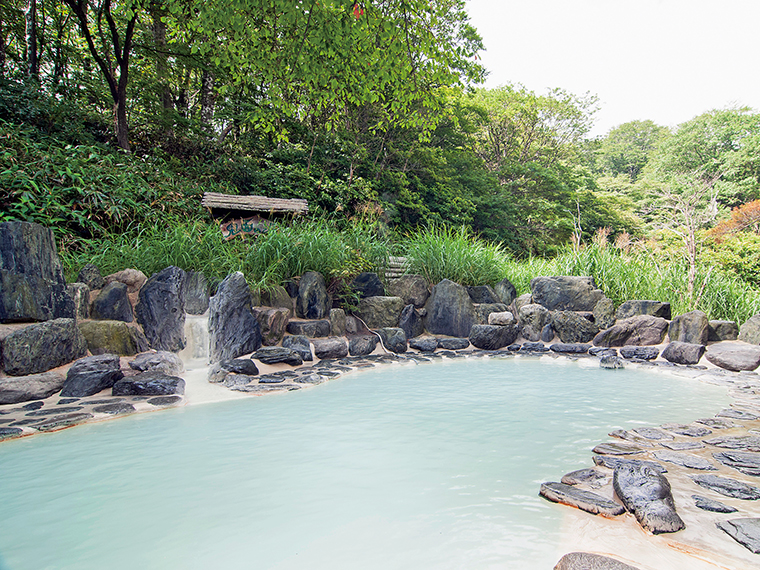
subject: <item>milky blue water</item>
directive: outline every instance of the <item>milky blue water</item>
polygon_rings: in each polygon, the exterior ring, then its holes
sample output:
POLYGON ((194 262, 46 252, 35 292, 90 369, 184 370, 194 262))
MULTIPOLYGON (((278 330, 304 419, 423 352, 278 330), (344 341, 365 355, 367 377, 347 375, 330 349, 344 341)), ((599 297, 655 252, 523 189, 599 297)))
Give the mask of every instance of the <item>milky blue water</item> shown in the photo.
POLYGON ((695 381, 634 370, 607 371, 532 359, 450 361, 388 367, 352 374, 309 390, 156 412, 0 444, 0 566, 3 570, 80 569, 418 569, 553 568, 563 508, 537 497, 540 483, 592 465, 590 449, 612 429, 688 421, 718 412, 729 401, 724 389, 695 381))

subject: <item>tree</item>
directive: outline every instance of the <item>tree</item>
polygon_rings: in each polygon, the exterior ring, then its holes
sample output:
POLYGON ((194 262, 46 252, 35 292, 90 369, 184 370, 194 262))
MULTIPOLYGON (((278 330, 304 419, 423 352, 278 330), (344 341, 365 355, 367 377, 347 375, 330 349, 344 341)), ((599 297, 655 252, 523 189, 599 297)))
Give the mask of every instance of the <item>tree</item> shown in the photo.
POLYGON ((657 125, 651 120, 644 121, 632 121, 613 128, 601 142, 598 152, 600 169, 606 174, 613 176, 624 175, 628 177, 631 183, 635 183, 638 176, 648 161, 651 154, 660 138, 667 133, 667 128, 657 125))

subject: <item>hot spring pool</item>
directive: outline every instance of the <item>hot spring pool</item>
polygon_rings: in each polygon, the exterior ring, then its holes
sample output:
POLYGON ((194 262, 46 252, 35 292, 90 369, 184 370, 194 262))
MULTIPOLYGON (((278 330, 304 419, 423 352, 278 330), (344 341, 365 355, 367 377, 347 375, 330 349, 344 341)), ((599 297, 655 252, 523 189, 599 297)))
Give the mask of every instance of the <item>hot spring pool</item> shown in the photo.
POLYGON ((310 390, 161 411, 0 444, 0 566, 3 570, 80 569, 418 569, 553 568, 564 508, 537 497, 541 481, 557 480, 568 471, 591 466, 591 448, 613 428, 687 421, 716 413, 729 402, 726 390, 694 380, 635 370, 605 371, 571 362, 528 359, 472 359, 384 367, 352 374, 310 390))

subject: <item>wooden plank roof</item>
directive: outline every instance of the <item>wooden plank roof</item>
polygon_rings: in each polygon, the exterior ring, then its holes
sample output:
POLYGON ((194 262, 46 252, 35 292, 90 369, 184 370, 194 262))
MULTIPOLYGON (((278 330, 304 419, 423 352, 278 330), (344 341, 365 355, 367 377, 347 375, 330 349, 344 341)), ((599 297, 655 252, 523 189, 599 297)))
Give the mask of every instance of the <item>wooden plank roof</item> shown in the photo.
POLYGON ((203 206, 209 208, 214 208, 258 212, 283 212, 308 213, 308 202, 304 199, 288 199, 272 198, 261 196, 242 196, 232 195, 210 192, 205 192, 202 201, 203 206))

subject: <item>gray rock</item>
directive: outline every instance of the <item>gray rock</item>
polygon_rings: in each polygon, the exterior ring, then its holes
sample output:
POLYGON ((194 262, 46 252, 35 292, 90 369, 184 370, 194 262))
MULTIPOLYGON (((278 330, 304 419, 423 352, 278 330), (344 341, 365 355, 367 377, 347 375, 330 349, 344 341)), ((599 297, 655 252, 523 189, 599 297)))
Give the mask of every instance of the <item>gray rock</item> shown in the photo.
POLYGON ((600 332, 593 340, 594 346, 613 347, 620 347, 628 345, 639 346, 650 346, 662 343, 668 329, 668 323, 665 319, 648 315, 639 315, 616 322, 614 326, 600 332))
POLYGON ((655 428, 641 427, 643 428, 637 428, 633 430, 638 435, 649 440, 660 441, 669 441, 674 439, 673 436, 655 428))
POLYGON ((521 307, 518 314, 520 323, 522 327, 522 336, 527 340, 533 342, 540 340, 542 329, 551 322, 551 313, 543 306, 539 304, 528 304, 521 307))
POLYGON ((600 357, 600 358, 607 355, 612 356, 616 356, 619 354, 615 348, 597 347, 593 346, 587 351, 592 355, 600 357))
POLYGON ((519 312, 522 307, 529 304, 534 304, 533 301, 532 296, 529 292, 518 297, 514 300, 515 314, 519 316, 519 312))
POLYGON ((753 476, 760 477, 760 453, 747 451, 727 451, 723 452, 714 453, 713 457, 722 464, 737 470, 745 474, 753 476))
POLYGON ((619 457, 615 457, 603 455, 595 455, 593 458, 595 465, 602 466, 613 470, 619 466, 631 464, 638 466, 645 466, 659 473, 666 473, 667 469, 660 464, 652 461, 629 459, 619 457))
POLYGON ((539 495, 551 501, 575 507, 587 512, 594 514, 600 514, 607 517, 613 517, 624 513, 625 509, 619 504, 593 492, 583 490, 573 486, 562 483, 554 482, 542 483, 539 495))
POLYGON ((552 342, 555 336, 555 332, 553 328, 551 322, 550 324, 545 325, 541 331, 540 337, 540 341, 546 343, 552 342))
POLYGON ((706 345, 708 340, 708 318, 704 312, 696 310, 674 317, 669 326, 668 334, 671 342, 676 341, 686 343, 702 345, 706 345))
POLYGON ((32 400, 45 399, 61 390, 65 381, 65 377, 57 372, 45 372, 45 373, 22 376, 0 378, 0 404, 13 404, 32 400))
POLYGON ((141 271, 129 268, 109 275, 105 277, 106 284, 114 282, 124 283, 127 287, 127 293, 130 294, 137 293, 147 281, 147 277, 141 271))
POLYGON ((615 316, 616 320, 623 320, 634 316, 643 315, 648 315, 663 318, 666 320, 671 320, 671 307, 670 303, 648 300, 629 300, 620 305, 615 316))
POLYGON ((754 345, 760 345, 760 313, 753 316, 744 323, 740 328, 738 340, 754 345))
POLYGON ((706 349, 705 345, 686 343, 677 341, 673 341, 666 346, 662 353, 663 358, 669 361, 677 364, 690 365, 697 364, 700 360, 706 349))
POLYGON ((136 371, 143 372, 154 370, 160 371, 169 375, 178 375, 184 371, 184 365, 182 361, 176 354, 166 351, 160 351, 158 352, 146 352, 138 355, 133 360, 129 362, 129 367, 136 371))
POLYGON ((587 344, 577 343, 555 343, 549 346, 551 351, 559 353, 582 354, 587 353, 591 345, 587 344))
POLYGON ((548 348, 541 342, 526 342, 518 349, 523 352, 549 352, 549 348, 548 348))
POLYGON ((12 376, 24 376, 44 372, 70 362, 86 355, 87 351, 87 343, 73 318, 61 318, 46 322, 30 325, 9 334, 4 338, 0 340, 0 351, 5 372, 12 376))
POLYGON ((423 320, 425 328, 429 333, 460 337, 468 336, 476 317, 473 304, 465 288, 451 281, 445 279, 433 287, 432 293, 425 306, 427 313, 423 320))
POLYGON ((698 495, 692 495, 696 507, 706 511, 720 513, 728 513, 737 512, 737 509, 720 502, 698 495))
POLYGON ((329 318, 331 326, 330 336, 346 336, 346 315, 344 310, 339 308, 332 308, 329 313, 329 318))
POLYGON ((323 276, 319 273, 315 272, 306 272, 301 278, 299 285, 299 292, 296 301, 296 313, 298 317, 311 320, 316 319, 323 319, 328 316, 331 305, 323 276))
POLYGON ((404 308, 404 303, 402 299, 398 297, 381 297, 377 296, 373 297, 362 298, 359 303, 359 309, 356 315, 363 320, 370 329, 389 327, 398 327, 401 313, 404 308))
POLYGON ((703 437, 712 433, 711 430, 704 427, 694 426, 679 424, 664 424, 662 427, 667 430, 676 434, 691 437, 703 437))
POLYGON ((725 409, 718 413, 715 417, 720 417, 740 420, 743 421, 754 421, 760 419, 758 415, 753 413, 735 409, 725 409))
POLYGON ((474 304, 502 304, 501 300, 493 288, 487 285, 481 286, 471 286, 467 287, 467 291, 471 299, 474 304))
POLYGON ((551 321, 552 327, 563 343, 586 343, 592 340, 599 333, 599 328, 592 322, 575 312, 567 311, 556 311, 551 314, 551 321))
POLYGON ((410 348, 417 350, 421 352, 434 352, 438 347, 438 339, 434 337, 430 336, 418 336, 410 339, 409 344, 410 348))
POLYGON ((760 518, 742 518, 725 521, 716 522, 716 526, 725 532, 740 544, 755 554, 760 554, 760 518))
POLYGON ((760 347, 742 342, 730 342, 726 341, 710 345, 707 349, 706 358, 710 363, 722 368, 734 371, 751 371, 757 369, 760 365, 760 347))
POLYGON ((128 322, 133 322, 134 318, 131 304, 127 295, 127 285, 117 282, 113 282, 104 286, 92 304, 91 311, 92 318, 98 320, 107 320, 128 322))
POLYGON ((351 338, 349 342, 349 352, 351 356, 365 356, 371 354, 376 348, 379 341, 378 337, 374 335, 368 335, 364 336, 359 336, 351 338))
POLYGON ((154 406, 167 406, 172 405, 178 403, 182 400, 182 396, 171 395, 173 396, 160 396, 148 399, 147 403, 154 406))
POLYGON ((366 273, 361 273, 350 283, 349 287, 362 298, 378 296, 385 296, 386 294, 384 286, 376 273, 364 272, 366 273))
POLYGON ((745 435, 741 436, 719 436, 714 438, 703 440, 707 444, 723 448, 758 452, 760 449, 760 436, 752 435, 745 435))
POLYGON ((66 380, 61 392, 61 397, 74 397, 79 398, 89 396, 111 387, 119 380, 124 377, 120 367, 120 360, 119 355, 107 354, 82 358, 73 363, 67 373, 66 380))
POLYGON ((348 354, 348 344, 344 338, 340 337, 330 337, 323 339, 316 339, 313 341, 314 347, 314 354, 319 360, 328 359, 345 358, 348 354))
POLYGON ((534 303, 539 304, 552 311, 592 311, 599 300, 604 297, 604 293, 596 287, 593 277, 560 276, 552 277, 537 277, 531 280, 530 285, 534 303))
POLYGON ((69 295, 62 268, 57 254, 55 242, 52 230, 37 224, 17 221, 0 223, 0 323, 13 322, 44 321, 61 318, 75 318, 75 309, 73 301, 69 295))
POLYGON ((755 500, 760 499, 760 489, 737 480, 725 477, 721 477, 709 474, 692 475, 691 478, 694 482, 703 487, 729 497, 746 500, 755 500))
POLYGON ((251 358, 256 359, 265 364, 272 364, 285 363, 294 366, 298 366, 304 363, 299 353, 289 348, 281 347, 262 347, 253 353, 251 358))
POLYGON ((405 304, 412 304, 417 308, 424 307, 426 302, 430 295, 427 282, 424 277, 417 275, 404 275, 396 279, 391 280, 387 289, 387 294, 402 298, 405 304))
POLYGON ((472 324, 487 324, 491 314, 500 314, 507 311, 507 306, 501 303, 483 303, 483 304, 474 304, 475 316, 475 322, 472 324))
MULTIPOLYGON (((259 370, 253 361, 249 359, 234 359, 230 360, 224 361, 219 364, 221 369, 233 374, 239 374, 249 376, 255 376, 259 374, 259 370)), ((253 354, 252 358, 254 358, 256 353, 253 354)), ((264 348, 259 350, 265 350, 264 348)))
POLYGON ((408 304, 403 309, 399 318, 398 325, 404 332, 407 338, 413 338, 419 336, 424 332, 424 328, 421 316, 415 308, 413 304, 408 304))
POLYGON ((67 293, 71 298, 74 305, 74 313, 75 317, 78 321, 90 318, 90 304, 89 300, 90 296, 90 289, 85 283, 72 283, 67 286, 67 293))
POLYGON ((605 474, 594 468, 588 468, 571 472, 562 476, 561 483, 568 485, 577 485, 582 484, 587 485, 593 488, 599 488, 605 484, 608 480, 608 478, 605 474))
POLYGON ((174 352, 178 352, 185 347, 184 325, 185 321, 184 293, 185 273, 181 268, 170 266, 152 275, 139 290, 139 300, 135 310, 137 318, 151 347, 157 350, 164 350, 174 352))
POLYGON ((266 346, 273 346, 279 344, 285 334, 290 312, 287 308, 256 307, 252 309, 253 314, 257 321, 261 332, 262 344, 266 346))
POLYGON ((462 350, 467 348, 470 346, 470 342, 468 338, 438 338, 438 348, 445 350, 462 350))
MULTIPOLYGON (((261 347, 261 336, 260 327, 251 310, 251 293, 245 278, 241 272, 235 272, 224 279, 218 287, 216 295, 210 299, 209 313, 210 363, 233 359, 256 350, 261 347)), ((327 324, 329 331, 329 320, 327 324)))
POLYGON ((326 319, 319 320, 289 321, 286 327, 286 330, 289 334, 299 336, 304 336, 309 338, 326 337, 330 336, 332 326, 330 321, 326 319))
POLYGON ((45 419, 37 423, 34 423, 29 426, 41 431, 54 431, 82 423, 94 416, 92 414, 84 412, 75 412, 77 413, 64 414, 45 419))
POLYGON ((505 278, 494 286, 494 290, 499 299, 500 302, 509 305, 516 299, 517 295, 515 286, 506 278, 505 278))
POLYGON ((613 474, 613 488, 617 497, 622 501, 627 510, 633 514, 642 527, 654 534, 677 532, 685 528, 685 524, 676 512, 669 482, 664 475, 646 465, 624 464, 616 467, 613 474))
POLYGON ((203 273, 192 271, 186 273, 184 293, 184 304, 186 313, 196 315, 202 315, 208 310, 209 304, 209 286, 206 278, 203 273))
POLYGON ((96 413, 103 413, 111 415, 120 415, 130 413, 134 413, 136 410, 132 404, 125 402, 116 402, 114 403, 104 404, 93 407, 92 411, 96 413))
POLYGON ((597 302, 597 303, 594 307, 592 314, 594 318, 594 322, 601 331, 615 325, 615 314, 613 301, 608 298, 604 297, 597 302))
POLYGON ((477 348, 485 350, 497 350, 512 344, 517 338, 519 334, 519 327, 516 325, 503 326, 493 325, 473 325, 470 332, 469 342, 477 348))
POLYGON ((401 328, 393 327, 385 327, 376 331, 382 339, 385 348, 393 352, 398 354, 406 352, 408 347, 406 335, 401 328))
POLYGON ((705 447, 703 443, 694 441, 677 442, 675 441, 664 441, 659 443, 661 446, 673 451, 683 451, 701 449, 705 447))
POLYGON ((516 320, 512 312, 508 311, 501 312, 493 312, 488 315, 488 324, 493 325, 504 326, 516 324, 516 320))
POLYGON ((9 439, 20 436, 23 432, 22 428, 12 427, 0 427, 0 441, 7 439, 9 439))
POLYGON ((737 324, 732 321, 710 320, 708 324, 708 341, 712 342, 727 341, 732 341, 737 340, 739 332, 739 328, 737 324))
MULTIPOLYGON (((625 440, 643 447, 653 447, 654 445, 651 440, 638 434, 633 431, 629 431, 620 429, 616 429, 609 433, 609 436, 625 440)), ((671 435, 670 439, 672 439, 671 435)))
POLYGON ((604 455, 630 455, 643 453, 644 450, 637 446, 632 444, 616 442, 610 442, 597 445, 592 451, 597 454, 604 455))
POLYGON ((175 376, 171 376, 157 370, 151 370, 140 374, 119 380, 113 386, 112 391, 112 395, 117 396, 130 396, 135 395, 156 396, 178 394, 184 394, 185 390, 185 381, 181 378, 175 376))
POLYGON ((90 290, 101 290, 105 285, 105 281, 97 266, 91 263, 87 263, 78 273, 77 282, 87 285, 90 290))
POLYGON ((312 355, 310 343, 307 337, 302 335, 294 335, 290 336, 286 336, 281 343, 283 347, 293 350, 299 354, 303 361, 313 361, 313 355, 312 355))
POLYGON ((623 369, 625 366, 624 361, 620 357, 608 354, 603 354, 600 359, 600 368, 605 369, 623 369))
POLYGON ((627 359, 652 360, 656 359, 660 353, 656 347, 650 346, 625 346, 620 348, 619 352, 622 357, 627 359))
POLYGON ((602 555, 584 552, 572 552, 563 556, 553 570, 640 570, 637 568, 623 563, 615 559, 602 555))
POLYGON ((695 420, 696 422, 707 426, 714 429, 729 429, 737 426, 738 425, 729 420, 720 418, 702 418, 695 420))
POLYGON ((122 356, 131 356, 149 350, 148 342, 144 335, 138 328, 128 325, 122 321, 85 321, 77 324, 86 342, 87 347, 93 355, 110 353, 122 356))
POLYGON ((661 461, 664 461, 692 469, 701 470, 707 470, 712 471, 718 469, 708 460, 691 454, 669 451, 655 451, 654 454, 655 458, 661 461))

